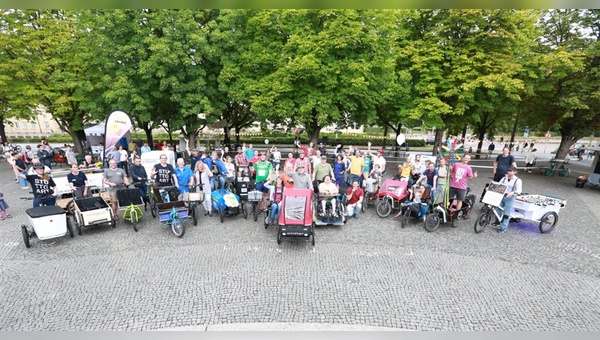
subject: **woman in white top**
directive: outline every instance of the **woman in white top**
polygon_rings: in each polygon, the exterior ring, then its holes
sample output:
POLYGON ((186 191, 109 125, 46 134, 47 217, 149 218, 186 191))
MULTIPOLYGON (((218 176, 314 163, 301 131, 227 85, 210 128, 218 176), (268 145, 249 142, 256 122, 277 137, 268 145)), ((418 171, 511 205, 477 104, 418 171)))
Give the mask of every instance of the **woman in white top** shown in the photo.
POLYGON ((211 191, 210 181, 210 177, 212 177, 212 173, 206 164, 202 161, 198 161, 195 165, 194 174, 194 185, 201 185, 198 187, 204 194, 204 198, 202 203, 205 210, 205 216, 212 216, 211 191))

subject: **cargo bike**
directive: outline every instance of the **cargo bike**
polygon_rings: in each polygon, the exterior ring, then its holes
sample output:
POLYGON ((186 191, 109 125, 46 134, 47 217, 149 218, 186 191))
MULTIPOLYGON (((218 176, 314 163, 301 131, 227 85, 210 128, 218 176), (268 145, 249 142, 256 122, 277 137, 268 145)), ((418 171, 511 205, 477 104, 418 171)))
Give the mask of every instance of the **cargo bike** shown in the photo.
MULTIPOLYGON (((535 194, 522 194, 517 195, 513 206, 509 214, 509 218, 514 221, 519 221, 523 219, 538 222, 538 230, 543 234, 551 232, 555 227, 558 221, 558 214, 561 208, 566 206, 566 200, 554 196, 535 194)), ((474 225, 474 229, 476 233, 480 233, 490 224, 501 221, 506 213, 501 206, 502 200, 507 189, 506 185, 491 181, 485 188, 481 201, 484 205, 482 211, 477 218, 474 225)))
MULTIPOLYGON (((26 248, 31 248, 31 239, 36 237, 40 240, 44 240, 62 237, 68 234, 72 238, 74 235, 72 218, 68 216, 66 210, 58 206, 39 206, 41 207, 30 208, 26 210, 27 216, 28 216, 29 226, 25 224, 20 225, 24 242, 26 248)), ((22 199, 34 199, 29 197, 22 197, 22 199)))
POLYGON ((277 243, 280 244, 283 238, 300 238, 311 239, 313 247, 315 244, 315 224, 313 219, 312 204, 312 194, 314 192, 310 189, 298 189, 288 188, 283 191, 283 197, 281 203, 281 211, 278 222, 277 243))
POLYGON ((181 238, 185 232, 185 226, 184 222, 189 218, 188 209, 186 205, 186 201, 178 200, 180 192, 178 188, 174 186, 164 186, 160 187, 154 187, 151 191, 154 195, 154 215, 158 216, 160 222, 171 229, 172 233, 177 237, 181 238))
POLYGON ((118 210, 123 212, 123 220, 130 223, 133 227, 133 228, 136 233, 139 229, 138 224, 145 213, 141 210, 141 206, 145 206, 145 204, 138 188, 132 188, 124 185, 120 185, 120 189, 117 191, 118 205, 118 210))
POLYGON ((103 197, 104 192, 99 195, 85 198, 73 198, 67 205, 67 211, 70 211, 73 219, 72 223, 78 234, 81 235, 83 228, 92 227, 102 225, 109 225, 115 228, 116 226, 116 221, 112 209, 103 197))
POLYGON ((218 212, 221 223, 224 223, 224 216, 235 216, 241 213, 244 218, 247 218, 247 213, 246 202, 239 198, 241 197, 231 192, 231 190, 222 189, 218 189, 211 192, 212 207, 218 212))

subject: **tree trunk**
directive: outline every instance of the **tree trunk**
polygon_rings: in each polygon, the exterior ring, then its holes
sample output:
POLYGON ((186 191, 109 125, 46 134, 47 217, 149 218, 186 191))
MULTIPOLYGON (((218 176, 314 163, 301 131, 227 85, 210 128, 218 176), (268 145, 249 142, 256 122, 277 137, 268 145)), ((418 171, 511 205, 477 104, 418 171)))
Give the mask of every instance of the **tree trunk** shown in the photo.
POLYGON ((0 115, 0 139, 4 142, 8 141, 5 130, 5 126, 4 121, 5 119, 3 115, 0 115))
POLYGON ((570 134, 561 134, 561 142, 555 156, 556 159, 565 159, 571 146, 572 145, 578 141, 579 137, 580 136, 574 136, 570 134))
POLYGON ((315 109, 313 109, 313 113, 312 118, 310 122, 306 128, 307 128, 307 132, 309 139, 309 143, 313 141, 314 145, 318 145, 319 135, 320 135, 320 131, 322 128, 318 123, 317 118, 316 120, 317 113, 315 109))
POLYGON ((383 138, 384 136, 383 141, 383 146, 381 147, 385 148, 386 147, 386 143, 388 134, 388 127, 387 123, 384 127, 383 138))
POLYGON ((231 141, 230 134, 230 128, 229 126, 225 126, 224 128, 223 126, 224 136, 223 142, 222 146, 227 146, 231 149, 230 145, 231 141))
POLYGON ((236 145, 240 145, 240 129, 236 128, 235 131, 236 136, 235 137, 235 141, 236 145))
POLYGON ((476 159, 480 159, 481 155, 480 155, 482 150, 483 144, 483 140, 485 135, 485 131, 480 131, 482 130, 478 131, 478 137, 479 141, 477 147, 477 149, 475 157, 476 159))
POLYGON ((154 149, 154 145, 153 140, 152 131, 148 126, 144 124, 142 127, 143 130, 146 136, 146 138, 148 145, 152 148, 150 149, 154 149))
POLYGON ((514 138, 516 131, 518 123, 519 112, 516 112, 515 117, 515 119, 513 127, 511 134, 509 145, 510 150, 512 153, 512 149, 514 145, 514 138))
POLYGON ((84 130, 78 130, 76 131, 68 132, 71 137, 72 137, 73 141, 73 145, 74 151, 75 153, 84 154, 83 145, 83 141, 87 140, 84 130))
POLYGON ((439 153, 441 148, 442 142, 442 138, 444 133, 446 129, 441 129, 437 128, 436 130, 435 137, 434 147, 432 155, 437 156, 439 153))

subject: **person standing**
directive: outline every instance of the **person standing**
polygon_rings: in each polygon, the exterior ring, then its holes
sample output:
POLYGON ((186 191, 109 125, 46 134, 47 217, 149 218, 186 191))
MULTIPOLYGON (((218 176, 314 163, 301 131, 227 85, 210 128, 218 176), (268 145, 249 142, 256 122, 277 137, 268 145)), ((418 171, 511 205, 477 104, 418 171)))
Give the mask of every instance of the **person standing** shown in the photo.
POLYGON ((504 177, 508 169, 512 166, 516 168, 517 166, 514 156, 511 155, 508 147, 504 147, 501 154, 497 156, 495 162, 494 160, 493 169, 494 176, 493 180, 497 182, 504 177))
POLYGON ((272 162, 273 166, 276 171, 279 171, 281 159, 281 153, 282 152, 278 151, 277 147, 273 145, 270 150, 270 152, 272 156, 272 162))
POLYGON ((145 168, 141 165, 141 161, 140 157, 135 157, 132 164, 130 168, 130 174, 134 185, 138 190, 145 204, 149 202, 147 195, 147 184, 146 182, 148 178, 145 168))
POLYGON ((74 164, 77 165, 77 160, 75 156, 75 154, 71 146, 69 145, 67 145, 65 154, 67 161, 68 165, 70 166, 74 164))
POLYGON ((143 154, 151 151, 151 149, 148 144, 147 142, 144 142, 140 149, 140 155, 144 155, 143 154))
POLYGON ((14 152, 10 155, 13 159, 13 164, 12 162, 13 169, 18 180, 20 187, 25 190, 28 189, 27 181, 24 179, 18 176, 18 174, 21 174, 26 175, 27 168, 25 164, 17 152, 13 151, 14 152))
POLYGON ((41 163, 35 163, 32 167, 36 174, 31 175, 18 174, 20 178, 25 178, 30 184, 34 194, 33 207, 38 207, 42 204, 47 206, 51 206, 55 205, 58 193, 56 185, 53 179, 45 171, 45 166, 41 163))
MULTIPOLYGON (((502 221, 499 221, 499 227, 498 232, 503 233, 507 230, 510 218, 510 213, 514 204, 516 198, 522 191, 522 180, 516 176, 517 171, 516 167, 511 166, 507 169, 507 173, 499 182, 499 183, 507 186, 505 193, 500 205, 503 209, 504 213, 502 221)), ((502 214, 502 209, 496 208, 499 215, 502 214)))
POLYGON ((177 158, 177 166, 175 169, 175 174, 177 179, 178 187, 180 194, 177 200, 184 200, 187 207, 188 196, 190 191, 188 186, 193 183, 193 173, 191 169, 186 166, 183 158, 177 158))
POLYGON ((38 146, 38 150, 37 155, 40 161, 43 165, 49 167, 47 168, 52 169, 52 165, 51 163, 53 158, 51 153, 47 151, 44 144, 39 144, 38 146))
POLYGON ((344 183, 345 164, 344 164, 343 160, 343 156, 340 154, 338 154, 334 163, 333 170, 333 178, 335 182, 335 183, 338 187, 344 183))
POLYGON ((437 169, 438 173, 437 185, 436 192, 436 197, 434 197, 433 202, 435 203, 439 202, 443 202, 445 191, 444 193, 444 188, 446 184, 447 172, 446 160, 444 157, 440 157, 439 160, 439 164, 437 169))
POLYGON ((210 178, 212 177, 212 173, 206 164, 202 161, 198 161, 195 165, 194 172, 194 183, 202 192, 204 196, 202 204, 205 210, 205 216, 212 216, 212 212, 211 183, 210 178))
POLYGON ((537 149, 535 148, 533 149, 527 153, 526 160, 526 172, 530 173, 532 172, 531 169, 536 164, 537 156, 536 154, 537 150, 537 149))
POLYGON ((177 177, 174 169, 172 165, 167 163, 167 158, 166 154, 161 154, 159 160, 161 161, 153 166, 151 173, 151 178, 155 180, 155 187, 168 186, 178 186, 177 177))
POLYGON ((301 148, 299 151, 299 156, 300 157, 295 160, 295 165, 296 171, 300 166, 304 167, 305 173, 309 174, 309 176, 312 172, 311 171, 311 165, 309 157, 305 157, 305 151, 301 148))
POLYGON ((320 156, 320 162, 315 165, 314 170, 312 176, 312 180, 317 182, 317 186, 323 182, 325 176, 330 175, 331 181, 335 183, 336 178, 332 167, 327 162, 326 156, 322 155, 324 156, 320 156))
POLYGON ((120 185, 129 185, 129 180, 124 170, 117 167, 117 160, 111 159, 109 162, 109 168, 104 170, 103 177, 103 181, 108 187, 114 219, 119 221, 118 210, 118 198, 117 193, 120 185))
POLYGON ((242 147, 238 146, 237 149, 237 154, 234 159, 235 164, 237 167, 239 172, 243 172, 247 174, 248 174, 249 166, 249 160, 246 155, 243 151, 242 147))
POLYGON ((120 165, 119 163, 119 168, 124 169, 125 172, 127 176, 129 176, 128 171, 129 171, 128 162, 128 158, 129 154, 128 154, 127 150, 124 149, 122 145, 119 145, 119 149, 118 147, 119 153, 119 159, 120 165))
POLYGON ((89 185, 87 177, 83 172, 79 171, 79 166, 75 163, 70 165, 70 173, 66 175, 68 183, 76 198, 87 198, 92 197, 91 187, 89 185))
POLYGON ((263 200, 259 204, 259 211, 266 210, 267 205, 267 201, 269 189, 265 184, 269 178, 272 169, 272 165, 266 158, 266 152, 261 152, 259 161, 254 164, 253 167, 256 173, 256 190, 263 192, 263 200))
POLYGON ((294 189, 309 189, 313 190, 313 184, 308 174, 306 174, 304 164, 300 164, 296 166, 296 172, 291 172, 289 171, 286 173, 291 179, 294 184, 294 189))
POLYGON ((486 158, 487 159, 489 159, 495 149, 495 145, 493 141, 490 141, 490 143, 488 147, 488 154, 486 158))
POLYGON ((471 155, 467 153, 463 157, 460 163, 455 163, 451 168, 451 179, 449 191, 449 198, 451 199, 455 197, 457 202, 456 207, 450 209, 450 211, 457 211, 461 209, 463 201, 466 195, 468 185, 467 181, 477 177, 477 172, 473 172, 471 168, 468 163, 471 159, 471 155))
POLYGON ((365 163, 360 151, 356 148, 355 154, 350 156, 349 155, 350 163, 350 169, 349 182, 352 183, 355 179, 359 181, 359 186, 363 185, 362 184, 362 174, 364 170, 365 163))

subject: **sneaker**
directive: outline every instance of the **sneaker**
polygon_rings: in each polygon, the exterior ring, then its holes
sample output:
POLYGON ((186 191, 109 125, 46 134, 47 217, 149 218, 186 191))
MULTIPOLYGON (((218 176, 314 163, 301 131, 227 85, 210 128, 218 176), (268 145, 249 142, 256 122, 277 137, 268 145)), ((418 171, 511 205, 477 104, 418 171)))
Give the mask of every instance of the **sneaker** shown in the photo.
POLYGON ((499 230, 498 228, 498 233, 505 233, 507 230, 507 228, 504 229, 500 228, 499 230))
POLYGON ((497 221, 493 222, 490 224, 493 226, 498 226, 501 224, 497 221))

